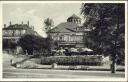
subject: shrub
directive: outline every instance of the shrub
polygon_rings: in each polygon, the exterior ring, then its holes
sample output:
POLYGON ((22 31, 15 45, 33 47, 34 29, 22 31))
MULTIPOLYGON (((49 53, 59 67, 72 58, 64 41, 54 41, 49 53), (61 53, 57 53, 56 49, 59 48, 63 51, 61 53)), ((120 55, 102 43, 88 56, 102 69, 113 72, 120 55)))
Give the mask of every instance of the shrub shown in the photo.
MULTIPOLYGON (((24 35, 19 39, 18 44, 18 45, 22 47, 23 51, 26 53, 28 53, 28 55, 33 55, 35 51, 36 52, 41 53, 43 52, 44 53, 49 53, 51 49, 53 42, 51 38, 50 37, 44 38, 43 38, 40 36, 35 35, 31 35, 27 34, 29 35, 24 35)), ((41 54, 43 55, 45 54, 41 54)))
POLYGON ((97 66, 102 65, 102 56, 51 56, 49 57, 42 57, 41 60, 41 64, 50 65, 53 63, 57 63, 59 65, 84 65, 93 66, 97 66))

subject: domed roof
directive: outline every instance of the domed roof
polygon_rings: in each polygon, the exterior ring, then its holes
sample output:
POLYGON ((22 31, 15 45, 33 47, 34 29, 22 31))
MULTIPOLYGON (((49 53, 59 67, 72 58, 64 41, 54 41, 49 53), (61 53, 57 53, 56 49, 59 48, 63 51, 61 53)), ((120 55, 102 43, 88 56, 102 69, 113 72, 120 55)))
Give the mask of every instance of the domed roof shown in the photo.
POLYGON ((69 19, 73 18, 74 19, 81 19, 81 18, 74 14, 67 19, 69 19))
POLYGON ((79 26, 75 23, 71 22, 64 22, 62 23, 61 23, 51 30, 49 31, 52 32, 75 32, 77 30, 75 28, 79 26))

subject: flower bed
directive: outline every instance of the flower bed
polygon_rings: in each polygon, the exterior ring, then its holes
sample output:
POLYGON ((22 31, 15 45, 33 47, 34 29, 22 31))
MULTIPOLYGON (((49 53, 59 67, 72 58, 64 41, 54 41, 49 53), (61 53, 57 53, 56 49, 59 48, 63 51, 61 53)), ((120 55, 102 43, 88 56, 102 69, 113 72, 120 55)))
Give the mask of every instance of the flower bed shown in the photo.
POLYGON ((98 66, 102 65, 102 56, 96 56, 92 55, 94 56, 55 56, 45 57, 41 57, 41 64, 47 65, 51 65, 53 63, 57 63, 59 65, 81 65, 94 66, 98 66))

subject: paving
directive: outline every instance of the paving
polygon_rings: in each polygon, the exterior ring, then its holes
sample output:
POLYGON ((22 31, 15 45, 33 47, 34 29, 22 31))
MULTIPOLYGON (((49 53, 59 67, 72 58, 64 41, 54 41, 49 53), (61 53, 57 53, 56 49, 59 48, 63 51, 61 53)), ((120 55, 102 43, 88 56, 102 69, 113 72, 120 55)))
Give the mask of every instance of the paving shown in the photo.
POLYGON ((5 55, 3 59, 3 78, 45 78, 43 79, 47 78, 51 78, 49 79, 56 78, 60 78, 75 79, 73 78, 77 79, 81 79, 92 78, 120 78, 124 79, 125 75, 125 72, 118 72, 114 74, 110 74, 112 73, 109 71, 93 71, 77 70, 63 70, 47 69, 26 69, 16 68, 10 65, 10 58, 12 58, 12 56, 5 55))

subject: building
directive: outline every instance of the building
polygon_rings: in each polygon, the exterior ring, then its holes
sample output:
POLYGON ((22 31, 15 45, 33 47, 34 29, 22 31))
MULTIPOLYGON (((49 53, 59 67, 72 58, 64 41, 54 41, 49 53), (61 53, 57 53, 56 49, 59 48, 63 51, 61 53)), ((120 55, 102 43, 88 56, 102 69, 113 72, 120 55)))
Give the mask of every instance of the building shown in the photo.
POLYGON ((23 22, 20 24, 11 24, 11 21, 9 26, 6 26, 6 24, 4 24, 4 28, 2 30, 2 35, 3 41, 9 42, 10 41, 16 43, 18 43, 16 42, 20 39, 18 38, 21 38, 22 35, 27 34, 38 34, 34 31, 34 27, 33 26, 29 26, 29 22, 28 20, 27 24, 23 24, 23 22))
POLYGON ((84 41, 85 39, 84 37, 88 31, 90 31, 89 29, 85 29, 82 25, 81 27, 81 18, 77 16, 74 14, 73 15, 68 18, 67 17, 67 22, 63 22, 58 25, 52 29, 51 28, 48 32, 47 30, 47 34, 51 36, 53 39, 53 40, 57 42, 59 47, 64 47, 62 48, 69 47, 77 47, 75 48, 85 47, 84 41))

